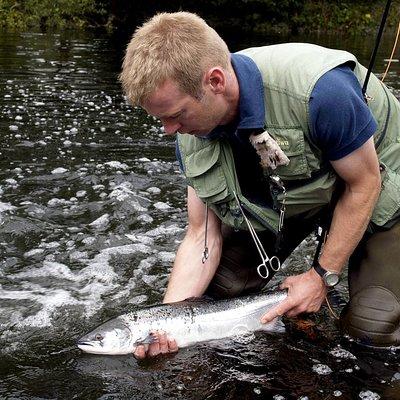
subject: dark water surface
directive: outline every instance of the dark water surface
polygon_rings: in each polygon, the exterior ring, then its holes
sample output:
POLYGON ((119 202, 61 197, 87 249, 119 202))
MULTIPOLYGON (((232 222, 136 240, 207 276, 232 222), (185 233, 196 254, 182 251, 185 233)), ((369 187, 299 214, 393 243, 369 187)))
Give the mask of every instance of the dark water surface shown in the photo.
MULTIPOLYGON (((400 399, 399 349, 378 350, 362 348, 349 339, 340 336, 334 320, 326 309, 305 322, 287 321, 287 333, 276 335, 257 334, 250 344, 231 342, 207 344, 182 350, 176 356, 138 363, 133 357, 104 357, 84 355, 75 346, 76 339, 100 322, 125 310, 126 306, 152 304, 161 300, 175 252, 185 230, 185 185, 175 160, 173 139, 163 137, 158 122, 126 104, 117 81, 121 57, 121 45, 113 37, 89 34, 3 33, 0 38, 0 399, 11 399, 276 399, 400 399)), ((289 40, 304 40, 352 51, 366 65, 373 43, 373 36, 355 37, 324 36, 289 40)), ((313 244, 309 239, 286 264, 285 275, 301 270, 310 260, 313 244)), ((376 71, 383 72, 394 39, 394 35, 386 35, 379 53, 376 71)), ((400 89, 400 69, 398 60, 393 65, 386 81, 398 94, 400 89)), ((332 300, 338 313, 347 296, 346 284, 342 283, 332 300)), ((269 37, 265 44, 284 40, 269 37)))

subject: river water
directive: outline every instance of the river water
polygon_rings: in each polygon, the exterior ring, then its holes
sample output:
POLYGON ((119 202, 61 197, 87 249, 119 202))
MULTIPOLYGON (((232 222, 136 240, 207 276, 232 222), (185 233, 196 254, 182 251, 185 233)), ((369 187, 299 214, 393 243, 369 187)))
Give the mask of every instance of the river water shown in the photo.
MULTIPOLYGON (((163 137, 159 123, 139 109, 130 109, 123 97, 117 80, 124 42, 108 35, 80 34, 2 33, 0 38, 0 398, 9 399, 272 399, 400 399, 399 349, 374 350, 360 347, 349 338, 341 337, 334 320, 326 309, 306 320, 286 321, 287 332, 278 335, 257 334, 250 343, 228 341, 201 345, 182 350, 175 356, 139 362, 130 356, 104 357, 82 354, 75 346, 76 339, 102 321, 131 307, 161 302, 174 253, 185 231, 185 184, 175 160, 173 139, 163 137)), ((315 36, 288 40, 305 40, 351 51, 367 65, 374 37, 315 36)), ((286 262, 284 272, 270 284, 275 287, 284 275, 299 271, 310 261, 314 242, 310 239, 286 262)), ((378 55, 376 71, 383 72, 395 35, 386 35, 378 55)), ((399 95, 400 87, 400 62, 394 62, 386 81, 399 95)), ((339 312, 348 295, 344 281, 332 298, 333 308, 339 312)), ((267 44, 285 40, 281 37, 263 40, 267 44)), ((234 42, 231 50, 240 49, 234 42)))

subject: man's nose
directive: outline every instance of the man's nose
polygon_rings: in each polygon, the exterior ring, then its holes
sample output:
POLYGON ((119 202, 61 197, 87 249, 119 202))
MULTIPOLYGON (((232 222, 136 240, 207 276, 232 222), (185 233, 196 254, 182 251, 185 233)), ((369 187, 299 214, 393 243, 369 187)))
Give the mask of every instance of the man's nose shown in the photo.
POLYGON ((164 129, 164 133, 167 135, 171 135, 175 134, 180 128, 181 126, 182 125, 176 122, 168 122, 162 121, 162 122, 164 129))

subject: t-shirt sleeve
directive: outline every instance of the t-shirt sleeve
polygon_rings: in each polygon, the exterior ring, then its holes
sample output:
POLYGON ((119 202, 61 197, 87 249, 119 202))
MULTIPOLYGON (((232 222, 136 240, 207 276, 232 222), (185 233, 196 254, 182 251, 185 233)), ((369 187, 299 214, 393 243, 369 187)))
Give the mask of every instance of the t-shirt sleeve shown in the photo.
POLYGON ((363 98, 361 87, 351 68, 347 65, 342 65, 325 73, 317 82, 311 94, 309 106, 310 114, 311 136, 313 140, 322 151, 324 158, 333 161, 344 157, 363 145, 375 132, 378 125, 363 98))

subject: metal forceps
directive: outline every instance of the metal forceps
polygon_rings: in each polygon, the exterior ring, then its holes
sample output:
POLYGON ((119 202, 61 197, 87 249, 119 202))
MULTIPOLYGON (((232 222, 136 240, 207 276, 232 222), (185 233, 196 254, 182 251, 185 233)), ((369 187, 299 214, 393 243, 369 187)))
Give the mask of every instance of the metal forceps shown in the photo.
POLYGON ((268 257, 268 256, 254 228, 249 220, 246 216, 243 210, 237 195, 236 192, 233 192, 240 210, 247 225, 250 233, 258 251, 262 262, 257 266, 257 271, 260 277, 267 280, 270 274, 268 267, 268 264, 272 271, 276 272, 280 269, 281 265, 279 258, 276 256, 268 257))

